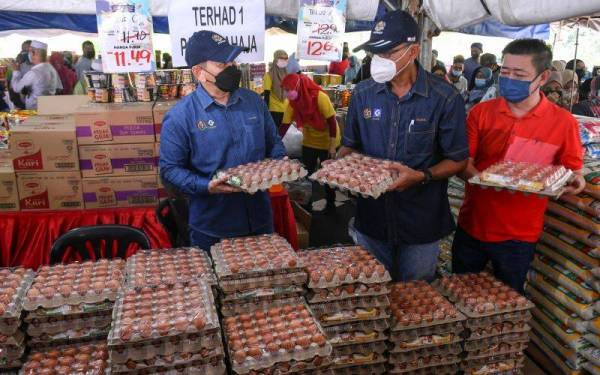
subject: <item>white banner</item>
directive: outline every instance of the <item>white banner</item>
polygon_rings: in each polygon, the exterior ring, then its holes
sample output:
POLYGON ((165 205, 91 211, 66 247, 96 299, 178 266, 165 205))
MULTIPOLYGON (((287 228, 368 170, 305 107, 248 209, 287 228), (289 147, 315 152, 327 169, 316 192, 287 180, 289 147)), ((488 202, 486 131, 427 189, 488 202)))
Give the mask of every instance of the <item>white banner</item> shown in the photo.
POLYGON ((341 61, 343 49, 343 35, 345 31, 346 18, 347 0, 299 0, 300 4, 297 29, 298 43, 297 55, 299 59, 337 61, 341 61))
POLYGON ((235 60, 241 63, 260 62, 264 61, 265 19, 265 0, 177 0, 170 3, 168 18, 173 55, 173 67, 186 66, 185 57, 185 50, 188 38, 195 32, 201 30, 209 30, 219 33, 228 40, 230 44, 243 46, 249 48, 249 52, 244 52, 235 60))
POLYGON ((98 27, 98 34, 102 57, 103 71, 109 73, 145 72, 154 71, 155 67, 152 39, 153 26, 149 0, 96 0, 96 11, 98 27))

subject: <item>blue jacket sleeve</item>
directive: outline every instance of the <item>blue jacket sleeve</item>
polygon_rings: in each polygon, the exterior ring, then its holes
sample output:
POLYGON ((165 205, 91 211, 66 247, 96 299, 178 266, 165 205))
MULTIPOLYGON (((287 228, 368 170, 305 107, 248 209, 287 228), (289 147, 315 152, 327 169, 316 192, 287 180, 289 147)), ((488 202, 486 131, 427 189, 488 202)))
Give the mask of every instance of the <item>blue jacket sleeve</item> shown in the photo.
POLYGON ((358 93, 355 93, 351 98, 347 112, 344 131, 342 141, 342 145, 356 150, 361 150, 361 143, 359 117, 360 110, 359 107, 359 102, 358 93))
POLYGON ((209 181, 208 179, 199 175, 190 169, 190 161, 191 155, 189 146, 190 144, 186 126, 181 121, 182 116, 178 116, 176 111, 172 110, 164 117, 163 126, 161 131, 160 154, 160 173, 163 180, 173 185, 183 192, 189 195, 207 194, 209 181))
POLYGON ((268 109, 263 100, 261 103, 263 108, 263 112, 265 131, 265 135, 266 157, 276 159, 281 159, 286 156, 286 151, 282 141, 278 133, 276 126, 268 109))

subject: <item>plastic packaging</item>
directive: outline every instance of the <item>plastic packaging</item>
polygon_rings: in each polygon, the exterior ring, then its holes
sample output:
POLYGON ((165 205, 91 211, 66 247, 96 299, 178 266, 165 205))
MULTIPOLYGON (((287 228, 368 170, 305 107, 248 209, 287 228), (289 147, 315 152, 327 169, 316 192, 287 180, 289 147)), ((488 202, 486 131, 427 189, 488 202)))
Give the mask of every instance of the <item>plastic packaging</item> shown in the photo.
POLYGON ((539 291, 533 286, 529 285, 527 289, 528 293, 535 302, 537 306, 543 306, 547 311, 551 312, 554 317, 570 328, 578 332, 583 333, 587 331, 588 323, 580 318, 579 316, 571 312, 565 307, 558 302, 539 291))
MULTIPOLYGON (((576 350, 563 343, 561 339, 547 328, 543 323, 539 323, 535 320, 531 321, 532 331, 529 335, 536 335, 543 338, 546 343, 561 355, 571 368, 580 368, 582 363, 586 361, 576 350)), ((583 343, 579 349, 582 349, 593 345, 589 343, 583 343)))
POLYGON ((293 298, 302 298, 304 295, 304 288, 297 285, 279 287, 275 286, 269 288, 251 289, 247 291, 225 294, 221 294, 220 303, 221 306, 220 311, 223 316, 230 316, 245 312, 255 310, 257 306, 277 300, 293 298))
POLYGON ((390 327, 386 319, 375 321, 368 321, 325 327, 324 331, 329 341, 334 347, 338 346, 358 344, 362 344, 387 340, 388 337, 385 331, 390 327))
POLYGON ((299 255, 309 274, 308 287, 311 289, 334 288, 344 285, 360 283, 365 285, 388 283, 391 279, 389 273, 379 261, 365 249, 359 246, 338 246, 311 250, 301 251, 299 255))
POLYGON ((567 256, 564 256, 557 251, 543 244, 537 244, 537 252, 549 258, 556 263, 570 271, 582 279, 591 286, 598 283, 597 279, 593 272, 594 269, 589 267, 575 259, 573 259, 567 256))
POLYGON ((430 285, 423 281, 415 281, 411 282, 391 284, 390 302, 392 317, 392 321, 391 325, 393 331, 405 330, 455 322, 465 320, 464 316, 437 291, 430 285))
POLYGON ((138 370, 127 370, 126 372, 122 372, 111 370, 111 374, 144 375, 154 374, 167 375, 195 375, 199 374, 206 375, 224 375, 227 373, 223 358, 216 356, 218 357, 213 357, 206 360, 199 360, 190 362, 184 365, 168 366, 153 366, 138 370))
MULTIPOLYGON (((531 289, 533 294, 540 295, 544 298, 550 297, 576 314, 584 320, 590 320, 597 316, 597 313, 594 309, 593 304, 589 304, 585 301, 557 283, 550 279, 541 275, 538 277, 532 276, 530 279, 528 274, 529 282, 527 288, 527 292, 531 289)), ((535 301, 535 297, 531 299, 535 301)))
POLYGON ((332 288, 312 289, 307 297, 308 303, 318 303, 351 298, 367 296, 373 296, 386 295, 390 292, 386 284, 387 283, 377 284, 367 284, 358 283, 354 284, 348 284, 332 288))
POLYGON ((1 284, 0 289, 0 334, 10 336, 16 332, 21 322, 20 318, 23 307, 23 300, 26 293, 32 282, 35 272, 23 268, 0 268, 0 275, 1 284))
POLYGON ((600 215, 600 201, 586 194, 572 195, 568 194, 560 197, 560 201, 567 203, 584 211, 591 215, 596 216, 600 215))
POLYGON ((68 331, 69 330, 79 330, 87 328, 104 328, 111 325, 112 319, 112 311, 104 311, 106 312, 90 313, 75 315, 69 315, 47 318, 34 318, 29 320, 27 326, 26 331, 29 336, 36 337, 46 334, 55 334, 68 331))
POLYGON ((517 325, 519 324, 526 323, 531 320, 532 315, 529 310, 523 310, 484 317, 467 319, 464 324, 466 328, 473 330, 474 329, 485 328, 495 324, 504 323, 512 323, 517 325))
POLYGON ((540 308, 537 307, 532 310, 533 312, 534 320, 541 324, 558 337, 562 343, 578 351, 585 343, 582 335, 563 324, 550 313, 542 307, 540 308))
POLYGON ((596 249, 575 240, 552 228, 546 227, 540 238, 540 243, 544 243, 564 256, 568 258, 573 259, 593 269, 594 268, 600 267, 600 260, 598 257, 599 253, 596 249))
POLYGON ((580 227, 590 231, 596 234, 600 234, 600 223, 595 216, 568 204, 568 203, 559 203, 551 201, 548 204, 548 211, 553 213, 553 214, 561 217, 580 227))
POLYGON ((494 357, 490 357, 479 359, 469 360, 462 362, 461 367, 465 374, 474 375, 480 375, 503 374, 522 368, 524 361, 524 357, 522 353, 512 353, 494 357))
POLYGON ((79 373, 99 375, 108 374, 107 365, 108 353, 106 343, 97 343, 95 344, 76 345, 60 347, 43 352, 34 352, 30 353, 27 360, 19 374, 23 375, 44 374, 81 374, 79 373))
POLYGON ((116 363, 111 356, 111 369, 113 373, 133 371, 146 369, 150 373, 152 368, 161 367, 171 367, 175 366, 180 367, 187 366, 191 362, 203 361, 204 362, 214 359, 223 361, 223 348, 219 346, 211 349, 203 348, 202 350, 195 352, 178 352, 166 355, 157 355, 150 359, 136 360, 130 359, 123 363, 116 363))
POLYGON ((589 334, 584 335, 584 338, 592 344, 597 347, 600 348, 600 336, 597 334, 591 333, 587 333, 589 334))
POLYGON ((400 163, 387 160, 379 159, 357 153, 353 153, 342 158, 334 160, 329 160, 322 163, 322 168, 310 176, 310 179, 354 195, 359 195, 365 198, 371 197, 376 199, 384 193, 394 182, 396 174, 389 169, 393 165, 401 165, 400 163))
POLYGON ((215 178, 226 178, 228 184, 239 188, 243 191, 252 194, 262 190, 268 190, 271 186, 296 180, 305 177, 308 173, 299 162, 287 159, 283 160, 266 159, 261 161, 246 164, 225 170, 217 172, 215 178))
POLYGON ((331 355, 332 347, 328 342, 325 335, 308 308, 304 303, 287 303, 290 301, 278 301, 272 303, 269 308, 260 309, 225 318, 223 324, 227 339, 227 343, 233 370, 239 374, 243 374, 271 367, 277 363, 296 361, 304 361, 317 357, 325 357, 331 355))
POLYGON ((460 362, 460 353, 463 351, 459 344, 450 344, 452 345, 441 346, 422 349, 400 353, 390 353, 389 359, 389 363, 394 366, 397 372, 401 371, 405 372, 430 367, 455 364, 460 362))
POLYGON ((19 360, 22 356, 25 350, 25 335, 21 331, 17 331, 10 336, 0 335, 0 369, 2 369, 7 363, 12 362, 19 360))
POLYGON ((478 328, 469 329, 465 339, 469 340, 478 340, 486 338, 500 335, 504 335, 516 333, 529 332, 531 328, 526 322, 512 323, 514 322, 503 322, 501 323, 496 323, 491 325, 478 328))
POLYGON ((458 362, 453 363, 445 364, 438 366, 431 366, 419 369, 409 370, 404 370, 396 366, 398 365, 392 365, 388 373, 395 374, 418 375, 454 375, 458 373, 460 368, 458 362))
POLYGON ((465 274, 448 276, 438 280, 436 284, 443 294, 447 296, 451 301, 455 303, 457 308, 468 317, 474 318, 492 315, 519 310, 526 310, 532 308, 533 304, 525 298, 486 272, 476 274, 465 274))
POLYGON ((385 352, 387 347, 385 342, 375 342, 375 343, 341 346, 333 348, 332 356, 333 358, 335 368, 339 368, 351 366, 382 363, 386 361, 385 352))
MULTIPOLYGON (((363 365, 356 366, 356 365, 345 367, 342 365, 335 366, 334 369, 330 370, 332 375, 380 375, 387 374, 387 370, 385 364, 381 363, 377 364, 363 365)), ((322 375, 318 371, 315 375, 322 375)), ((310 374, 313 375, 313 373, 310 374)))
POLYGON ((592 375, 600 375, 600 366, 594 364, 590 362, 587 363, 583 365, 583 367, 586 370, 592 375))
POLYGON ((526 192, 538 192, 543 191, 553 192, 557 191, 565 185, 572 172, 566 169, 562 166, 543 166, 535 164, 509 161, 501 161, 491 166, 482 172, 480 176, 480 181, 482 182, 526 192))
POLYGON ((25 310, 32 311, 40 307, 48 309, 66 305, 75 305, 83 303, 99 303, 107 300, 114 301, 124 277, 124 261, 120 259, 108 260, 102 259, 96 262, 89 261, 81 263, 77 262, 66 265, 60 264, 52 266, 42 266, 35 277, 32 286, 28 291, 23 304, 25 310))
POLYGON ((282 294, 293 293, 299 286, 303 286, 306 282, 307 276, 304 270, 290 273, 245 278, 233 280, 219 280, 219 287, 225 295, 226 300, 240 300, 257 297, 266 297, 278 294, 282 294))
POLYGON ((481 352, 473 355, 485 357, 504 354, 515 351, 523 351, 519 349, 508 350, 504 353, 495 352, 502 348, 497 347, 501 344, 525 344, 529 341, 528 332, 521 332, 517 333, 512 333, 489 337, 477 340, 468 340, 463 343, 463 349, 470 353, 474 353, 481 352), (491 352, 480 353, 483 351, 489 351, 491 352))
MULTIPOLYGON (((458 334, 450 332, 451 333, 425 335, 419 336, 412 340, 406 340, 402 341, 395 337, 394 339, 390 339, 391 343, 394 344, 393 348, 390 352, 400 353, 414 350, 453 344, 462 342, 463 341, 462 337, 458 334)), ((406 333, 411 331, 401 331, 401 333, 406 333)), ((457 330, 459 329, 457 325, 457 330)))
POLYGON ((581 242, 589 246, 594 247, 600 247, 600 236, 597 235, 588 230, 582 229, 570 223, 565 219, 547 213, 544 219, 544 223, 549 227, 565 235, 566 236, 581 242))
POLYGON ((104 301, 97 303, 82 303, 74 305, 64 305, 53 308, 37 308, 36 310, 28 312, 24 319, 25 322, 29 322, 35 319, 59 318, 63 316, 72 315, 76 315, 111 312, 114 305, 114 301, 104 301))
POLYGON ((328 326, 354 322, 359 321, 363 321, 385 319, 389 318, 389 301, 387 296, 378 296, 374 297, 364 297, 311 305, 311 307, 318 321, 324 326, 328 326))
POLYGON ((148 285, 153 285, 172 284, 180 282, 186 282, 196 278, 204 278, 211 285, 216 285, 216 277, 212 268, 212 263, 206 252, 198 248, 179 248, 177 249, 145 250, 140 250, 134 255, 128 258, 126 266, 126 282, 127 286, 141 287, 148 285))
POLYGON ((541 337, 539 337, 536 333, 532 333, 531 337, 531 341, 535 343, 548 357, 556 366, 558 366, 562 373, 566 375, 578 375, 582 372, 577 368, 571 367, 559 353, 555 349, 548 345, 546 341, 541 337))

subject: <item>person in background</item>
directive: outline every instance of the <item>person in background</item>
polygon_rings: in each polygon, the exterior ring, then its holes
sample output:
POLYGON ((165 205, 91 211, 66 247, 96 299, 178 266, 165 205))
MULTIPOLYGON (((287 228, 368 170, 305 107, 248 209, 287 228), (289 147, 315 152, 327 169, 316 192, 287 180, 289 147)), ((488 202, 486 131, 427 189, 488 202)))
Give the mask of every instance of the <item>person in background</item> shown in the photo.
POLYGON ((348 48, 348 45, 345 41, 342 56, 342 60, 338 62, 337 61, 333 61, 329 64, 328 73, 333 74, 341 75, 343 77, 346 70, 349 66, 349 61, 348 59, 350 55, 348 48))
POLYGON ((165 116, 161 133, 160 152, 160 174, 162 179, 189 197, 190 204, 189 213, 190 242, 192 246, 196 246, 208 252, 212 245, 225 238, 273 233, 273 215, 268 191, 246 194, 226 182, 227 178, 215 178, 216 171, 270 158, 279 159, 285 157, 285 150, 264 100, 254 92, 240 87, 242 73, 233 62, 245 48, 232 45, 221 35, 207 30, 195 32, 188 40, 184 58, 199 83, 197 90, 179 101, 165 116))
POLYGON ((442 61, 438 60, 438 51, 434 49, 432 50, 431 69, 432 73, 435 67, 443 67, 445 70, 445 65, 442 61))
MULTIPOLYGON (((286 92, 288 103, 284 115, 280 135, 284 136, 293 120, 299 129, 303 131, 302 160, 310 175, 318 169, 318 165, 326 160, 335 158, 337 150, 340 144, 340 132, 336 118, 336 112, 328 95, 310 78, 301 74, 289 74, 281 81, 281 86, 286 92)), ((325 213, 335 212, 335 192, 330 187, 325 187, 326 199, 325 213)), ((313 184, 313 189, 318 185, 313 184)))
POLYGON ((30 46, 29 59, 34 66, 25 75, 21 75, 20 71, 17 66, 13 71, 11 82, 11 86, 14 91, 21 94, 24 99, 26 109, 37 109, 37 98, 40 96, 55 95, 57 91, 63 88, 60 78, 52 65, 47 62, 47 52, 48 46, 44 43, 37 41, 32 41, 30 46))
POLYGON ((32 40, 27 40, 22 43, 21 47, 21 51, 16 58, 16 61, 19 66, 19 70, 22 76, 23 76, 33 67, 32 63, 29 59, 29 53, 30 47, 32 40))
POLYGON ((578 115, 600 118, 600 76, 595 76, 597 77, 592 78, 590 84, 590 89, 588 99, 578 103, 573 106, 572 113, 578 115))
POLYGON ((365 57, 363 58, 360 69, 357 75, 353 81, 354 84, 356 84, 371 77, 370 69, 372 58, 372 54, 367 52, 365 57))
POLYGON ((57 91, 57 95, 69 95, 73 94, 73 89, 77 82, 77 76, 75 72, 67 67, 64 61, 64 57, 62 53, 58 52, 55 52, 51 54, 49 61, 51 65, 52 65, 58 74, 62 85, 62 90, 57 91))
POLYGON ((287 68, 289 61, 287 53, 283 50, 278 50, 274 52, 272 63, 270 65, 269 72, 265 73, 263 80, 263 86, 264 90, 263 95, 275 124, 278 128, 282 125, 283 115, 287 105, 287 100, 281 87, 281 83, 283 79, 288 73, 287 68))
POLYGON ((579 80, 577 83, 580 84, 584 82, 587 78, 589 78, 585 62, 579 59, 573 59, 566 63, 565 70, 575 70, 575 74, 576 73, 579 80))
POLYGON ((74 72, 76 72, 75 71, 73 63, 73 55, 72 53, 68 51, 65 51, 61 54, 63 55, 64 63, 66 67, 74 72))
POLYGON ((448 78, 447 77, 447 71, 445 67, 446 66, 442 66, 438 65, 432 69, 431 73, 434 75, 443 79, 447 82, 449 82, 448 78))
POLYGON ((439 241, 455 229, 448 200, 447 179, 463 170, 468 159, 468 146, 464 127, 465 119, 464 101, 453 87, 425 70, 418 61, 420 53, 420 31, 416 21, 408 12, 398 10, 387 13, 375 24, 368 41, 355 49, 364 49, 374 54, 371 66, 372 78, 357 84, 350 101, 340 157, 354 152, 400 162, 390 169, 398 175, 388 192, 376 199, 357 198, 355 222, 349 230, 355 242, 370 251, 389 271, 394 281, 406 281, 420 279, 431 281, 435 275, 439 249, 439 241))
POLYGON ((570 70, 566 70, 562 72, 562 84, 563 88, 562 97, 562 107, 570 111, 572 106, 579 102, 579 80, 577 74, 570 70))
POLYGON ((553 103, 557 105, 562 106, 562 89, 563 91, 562 82, 562 75, 560 72, 552 70, 548 79, 546 83, 542 87, 542 91, 548 100, 553 103))
POLYGON ((477 68, 474 74, 474 78, 471 83, 468 99, 466 101, 467 111, 477 104, 497 97, 497 89, 494 85, 493 77, 493 73, 491 69, 486 67, 480 66, 482 67, 477 68))
POLYGON ((287 68, 288 73, 300 73, 301 71, 301 67, 300 67, 298 59, 296 57, 296 52, 294 52, 289 56, 287 68))
POLYGON ((347 84, 351 84, 357 76, 358 73, 361 67, 357 57, 353 55, 351 55, 348 60, 349 60, 349 65, 348 69, 346 69, 344 76, 344 83, 347 84))
POLYGON ((600 76, 600 66, 594 66, 592 72, 592 78, 594 78, 600 76))
MULTIPOLYGON (((497 162, 504 160, 533 163, 544 165, 561 165, 576 172, 574 180, 566 189, 568 194, 578 194, 586 186, 581 171, 583 164, 583 156, 578 124, 571 114, 561 108, 550 103, 540 91, 540 87, 546 82, 550 74, 552 51, 543 41, 536 39, 519 39, 511 42, 504 48, 499 86, 500 96, 474 107, 467 118, 467 133, 469 141, 470 157, 468 167, 460 177, 467 181, 497 162)), ((532 260, 538 239, 543 229, 544 217, 548 199, 504 190, 486 189, 467 183, 464 202, 461 208, 458 220, 459 226, 455 234, 452 251, 452 270, 456 273, 476 273, 484 270, 488 262, 492 263, 495 276, 512 288, 522 293, 527 273, 532 260)))
POLYGON ((557 71, 560 73, 565 70, 566 63, 560 60, 554 60, 552 63, 551 71, 557 71))
POLYGON ((95 58, 96 55, 94 46, 91 41, 87 40, 82 43, 82 50, 83 54, 78 60, 75 66, 75 70, 77 74, 78 80, 82 81, 85 79, 84 72, 89 71, 91 67, 92 62, 95 58))
MULTIPOLYGON (((74 88, 73 93, 75 95, 86 95, 89 87, 87 81, 84 76, 84 80, 78 80, 77 83, 74 88)), ((90 68, 89 71, 103 72, 102 64, 102 60, 100 59, 95 59, 92 63, 90 68)))
POLYGON ((463 75, 465 59, 462 55, 456 55, 453 60, 453 64, 450 71, 447 76, 449 81, 459 92, 463 98, 466 98, 468 94, 468 81, 463 75))
POLYGON ((495 55, 490 53, 486 53, 481 55, 480 60, 480 65, 484 67, 486 67, 492 70, 494 84, 497 84, 500 72, 500 67, 497 63, 497 60, 495 55))
POLYGON ((162 56, 162 69, 173 69, 172 58, 172 56, 171 55, 167 53, 163 53, 162 56))
POLYGON ((464 75, 467 80, 471 82, 474 73, 476 69, 481 65, 479 60, 480 56, 483 52, 483 47, 482 43, 475 42, 471 46, 471 57, 465 61, 464 75))

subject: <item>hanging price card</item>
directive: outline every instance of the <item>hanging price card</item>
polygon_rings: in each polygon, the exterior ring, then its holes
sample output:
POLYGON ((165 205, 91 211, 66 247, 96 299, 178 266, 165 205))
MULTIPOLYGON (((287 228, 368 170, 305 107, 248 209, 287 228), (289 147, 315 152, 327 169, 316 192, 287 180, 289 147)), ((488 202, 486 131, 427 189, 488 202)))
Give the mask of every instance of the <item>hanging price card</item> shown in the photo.
POLYGON ((155 67, 152 40, 153 27, 150 6, 150 0, 96 0, 96 8, 99 38, 101 46, 103 70, 106 73, 143 72, 153 71, 155 67))
POLYGON ((297 53, 300 59, 335 61, 340 61, 342 57, 342 50, 343 42, 342 37, 345 31, 347 0, 300 0, 297 35, 298 37, 298 49, 297 53))

